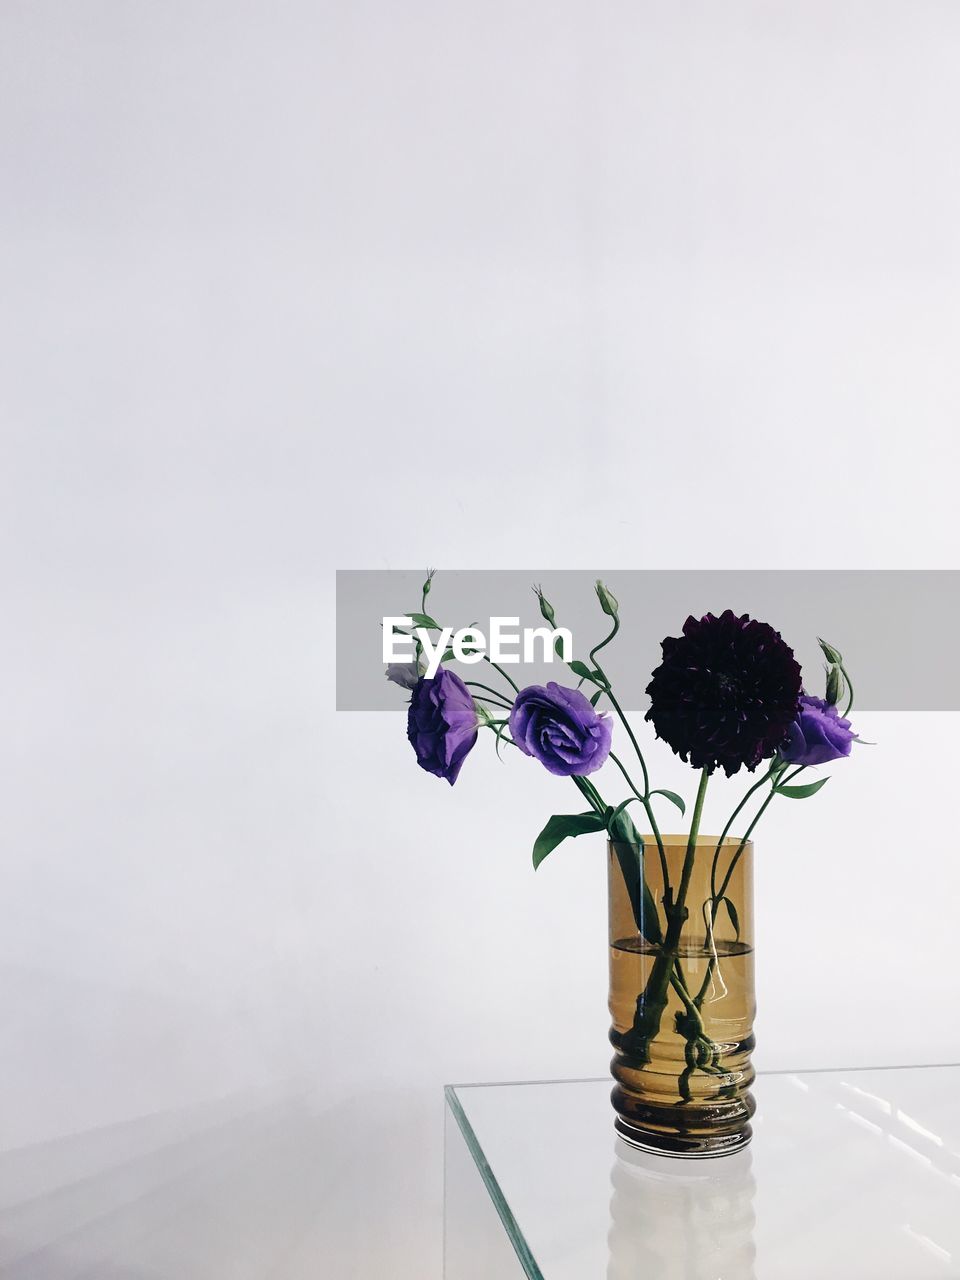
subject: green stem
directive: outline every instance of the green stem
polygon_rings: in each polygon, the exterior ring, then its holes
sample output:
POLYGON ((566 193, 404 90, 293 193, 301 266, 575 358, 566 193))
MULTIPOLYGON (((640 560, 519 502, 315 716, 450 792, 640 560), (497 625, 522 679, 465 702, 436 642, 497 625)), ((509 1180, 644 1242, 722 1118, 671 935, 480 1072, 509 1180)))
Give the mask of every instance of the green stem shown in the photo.
POLYGON ((847 702, 846 707, 843 713, 844 718, 848 716, 854 702, 854 688, 849 676, 844 665, 839 663, 839 669, 846 683, 849 696, 847 702))
MULTIPOLYGON (((420 662, 422 655, 423 647, 418 635, 415 641, 415 660, 418 674, 420 670, 420 662)), ((429 580, 429 576, 423 585, 421 600, 421 614, 426 615, 426 599, 428 591, 429 580)))
MULTIPOLYGON (((476 681, 466 681, 464 682, 468 687, 482 689, 491 694, 499 701, 498 705, 500 705, 507 710, 512 710, 512 703, 508 702, 505 695, 499 691, 491 687, 476 681)), ((491 701, 487 699, 480 698, 479 700, 486 701, 491 701)))
POLYGON ((500 730, 502 726, 508 723, 505 719, 501 721, 490 721, 481 723, 477 728, 488 728, 496 735, 498 748, 501 742, 519 749, 515 741, 511 738, 503 734, 500 730))
POLYGON ((662 945, 652 967, 644 992, 638 997, 636 1018, 632 1029, 625 1041, 625 1046, 642 1064, 649 1061, 650 1046, 658 1033, 668 999, 668 989, 675 971, 682 928, 688 914, 685 901, 693 869, 698 835, 709 774, 705 768, 701 774, 680 882, 675 900, 665 905, 667 928, 662 945))
POLYGON ((648 796, 650 788, 648 771, 637 739, 623 710, 613 692, 605 673, 599 672, 606 683, 604 691, 622 724, 633 747, 640 765, 643 779, 644 794, 648 796))
POLYGON ((704 1036, 704 1030, 699 1008, 689 994, 679 960, 676 960, 670 980, 671 984, 677 993, 679 998, 696 1023, 699 1035, 704 1036))
MULTIPOLYGON (((732 860, 719 890, 718 897, 723 897, 733 872, 749 838, 772 799, 776 796, 777 790, 774 786, 749 825, 732 860)), ((806 766, 800 766, 795 771, 784 778, 777 786, 785 785, 801 774, 806 766)))
POLYGON ((669 898, 671 890, 664 846, 652 809, 649 797, 642 794, 634 783, 622 762, 612 751, 609 758, 616 764, 630 788, 643 807, 645 811, 656 841, 659 858, 665 898, 669 898))
MULTIPOLYGON (((511 707, 497 699, 489 698, 475 693, 473 700, 475 704, 483 703, 494 709, 508 712, 511 711, 511 707)), ((508 719, 506 719, 497 723, 508 723, 508 719)))
POLYGON ((671 899, 672 894, 663 841, 653 811, 649 796, 642 798, 642 802, 656 842, 659 857, 664 888, 664 902, 666 906, 671 899))
MULTIPOLYGON (((642 752, 635 734, 624 711, 613 692, 610 682, 606 674, 597 666, 597 670, 604 682, 604 691, 627 734, 641 767, 643 782, 642 796, 630 779, 619 759, 613 757, 615 762, 619 767, 642 804, 656 842, 664 884, 664 898, 671 899, 672 889, 670 885, 663 842, 650 800, 650 784, 648 772, 642 752)), ((616 633, 615 629, 608 638, 616 633)))
POLYGON ((612 627, 608 635, 590 651, 589 658, 598 678, 594 680, 606 695, 626 732, 639 762, 643 780, 643 790, 642 794, 635 785, 620 760, 615 756, 611 757, 617 765, 634 794, 642 804, 656 842, 664 886, 664 906, 670 901, 672 892, 670 885, 663 841, 650 801, 650 784, 648 770, 636 736, 612 689, 611 681, 596 659, 596 655, 614 639, 620 628, 619 616, 614 613, 612 627))
POLYGON ((483 654, 483 660, 493 667, 513 688, 515 692, 520 693, 519 687, 516 683, 501 666, 494 662, 487 656, 483 654))
POLYGON ((572 780, 596 812, 601 814, 606 811, 606 807, 593 784, 589 782, 587 778, 577 775, 572 775, 572 780))
POLYGON ((611 751, 608 758, 617 766, 636 798, 642 802, 645 798, 644 796, 632 781, 627 770, 622 762, 615 753, 611 751))
POLYGON ((716 873, 723 844, 733 824, 753 794, 770 779, 776 766, 772 765, 768 772, 750 787, 734 810, 723 829, 715 849, 711 871, 711 890, 712 898, 716 900, 716 873))
MULTIPOLYGON (((750 823, 741 839, 718 891, 713 894, 711 901, 711 921, 710 928, 711 936, 715 924, 719 901, 724 897, 733 873, 744 851, 752 833, 766 809, 777 793, 777 788, 773 786, 750 823)), ((717 958, 715 948, 707 966, 702 984, 695 1000, 697 1007, 701 1007, 717 963, 717 958)), ((803 772, 804 766, 800 766, 776 786, 787 783, 803 772)))
POLYGON ((596 655, 614 639, 620 628, 619 616, 614 613, 612 627, 608 635, 589 652, 590 662, 601 682, 601 686, 625 729, 638 759, 643 777, 643 796, 639 793, 620 764, 621 770, 635 793, 643 802, 653 826, 654 833, 662 854, 662 843, 648 803, 650 788, 648 770, 637 739, 629 722, 613 691, 611 681, 596 659, 596 655))
MULTIPOLYGON (((619 617, 614 616, 612 629, 608 635, 589 652, 590 664, 599 671, 595 655, 612 641, 619 631, 620 626, 619 617)), ((600 672, 601 676, 604 673, 600 672)), ((605 674, 603 677, 606 680, 605 674)))
MULTIPOLYGON (((693 870, 697 840, 707 786, 710 774, 705 767, 702 771, 693 813, 681 878, 674 909, 678 922, 674 931, 676 935, 673 946, 678 942, 684 918, 685 900, 693 870)), ((672 930, 668 929, 668 940, 672 930)))

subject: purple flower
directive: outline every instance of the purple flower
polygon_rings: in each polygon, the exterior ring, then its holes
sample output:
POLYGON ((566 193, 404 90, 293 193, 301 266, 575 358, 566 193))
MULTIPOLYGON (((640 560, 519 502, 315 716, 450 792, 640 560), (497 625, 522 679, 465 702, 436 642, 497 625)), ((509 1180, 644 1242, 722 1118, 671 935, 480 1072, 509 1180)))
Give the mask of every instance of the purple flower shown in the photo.
POLYGON ((564 776, 591 774, 606 762, 611 747, 612 729, 608 716, 597 713, 584 693, 550 682, 545 686, 528 686, 517 695, 510 717, 509 726, 514 742, 525 754, 536 757, 552 774, 564 776))
POLYGON ((789 728, 786 741, 780 749, 781 758, 787 763, 807 766, 823 764, 849 755, 852 743, 857 736, 852 730, 850 721, 840 715, 836 707, 819 697, 803 694, 800 700, 799 714, 789 728))
POLYGON ((471 696, 463 682, 454 672, 441 667, 434 678, 421 678, 413 689, 408 712, 408 737, 416 753, 418 764, 427 771, 447 780, 451 785, 456 781, 465 758, 476 742, 478 734, 476 710, 471 696))
POLYGON ((420 678, 420 671, 417 662, 412 661, 408 663, 397 663, 387 664, 385 673, 387 680, 409 690, 414 690, 420 678))

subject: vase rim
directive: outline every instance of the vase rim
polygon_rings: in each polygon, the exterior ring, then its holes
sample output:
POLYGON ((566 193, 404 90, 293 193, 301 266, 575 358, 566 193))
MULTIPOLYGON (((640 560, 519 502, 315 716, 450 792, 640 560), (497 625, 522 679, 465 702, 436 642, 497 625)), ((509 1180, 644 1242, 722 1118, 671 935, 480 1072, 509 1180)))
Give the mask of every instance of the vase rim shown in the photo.
MULTIPOLYGON (((666 848, 686 847, 690 836, 685 833, 661 833, 660 838, 666 848)), ((708 847, 716 848, 720 839, 719 835, 699 834, 695 843, 696 850, 708 847)), ((753 847, 753 839, 743 840, 738 836, 726 836, 723 841, 723 848, 737 848, 743 843, 745 847, 753 847)), ((656 838, 652 833, 641 832, 644 844, 656 845, 656 838)), ((623 842, 610 840, 610 844, 623 842)))

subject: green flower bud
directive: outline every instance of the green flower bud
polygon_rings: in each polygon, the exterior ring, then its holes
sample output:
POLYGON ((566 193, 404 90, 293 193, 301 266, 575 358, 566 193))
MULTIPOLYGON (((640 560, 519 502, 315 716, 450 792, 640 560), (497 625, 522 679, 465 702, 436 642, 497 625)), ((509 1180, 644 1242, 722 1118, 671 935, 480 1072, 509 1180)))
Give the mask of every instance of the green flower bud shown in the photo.
POLYGON ((834 664, 828 668, 827 675, 825 696, 827 703, 834 706, 838 704, 842 695, 843 687, 843 679, 839 666, 834 664))
POLYGON ((603 612, 612 617, 617 619, 618 613, 619 605, 617 600, 609 590, 599 579, 596 583, 596 592, 603 612))
POLYGON ((538 598, 540 610, 543 617, 552 627, 556 626, 555 614, 552 605, 548 602, 543 594, 541 586, 535 586, 534 591, 538 598))
POLYGON ((839 651, 821 638, 818 637, 818 641, 825 658, 828 663, 838 665, 842 664, 842 656, 839 651))
POLYGON ((436 569, 428 569, 427 573, 427 577, 422 587, 422 594, 425 598, 429 594, 431 587, 431 581, 436 572, 436 569))

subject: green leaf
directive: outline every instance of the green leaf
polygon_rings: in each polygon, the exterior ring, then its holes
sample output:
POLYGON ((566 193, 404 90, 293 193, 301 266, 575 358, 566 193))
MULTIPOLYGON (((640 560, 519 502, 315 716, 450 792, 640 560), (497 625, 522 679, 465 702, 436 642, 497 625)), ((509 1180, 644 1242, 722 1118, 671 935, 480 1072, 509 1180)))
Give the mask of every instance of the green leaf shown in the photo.
POLYGON ((593 679, 593 673, 589 667, 583 662, 579 660, 573 660, 568 665, 573 672, 582 679, 593 679))
POLYGON ((596 707, 599 700, 603 695, 604 690, 599 688, 589 699, 592 706, 596 707))
POLYGON ((509 723, 508 719, 495 722, 495 748, 498 759, 502 760, 501 749, 501 745, 504 741, 512 743, 512 739, 506 739, 503 735, 509 723))
POLYGON ((681 796, 672 791, 663 789, 651 791, 650 795, 662 795, 673 803, 679 810, 682 816, 685 814, 685 803, 681 796))
POLYGON ((833 646, 818 636, 818 643, 828 664, 842 664, 842 657, 839 651, 833 646))
POLYGON ((737 910, 732 900, 725 896, 719 900, 726 905, 728 913, 738 941, 740 938, 740 924, 737 910))
POLYGON ((825 700, 832 706, 837 705, 843 696, 844 688, 844 682, 840 668, 834 664, 828 667, 825 692, 825 700))
POLYGON ((427 614, 415 612, 408 615, 415 625, 431 629, 442 630, 439 624, 427 614))
MULTIPOLYGON (((626 809, 630 803, 635 802, 636 798, 632 796, 621 802, 614 810, 608 807, 607 818, 608 831, 620 816, 626 809)), ((614 831, 610 831, 612 840, 617 838, 614 831)))
POLYGON ((812 783, 796 786, 774 786, 774 792, 789 798, 800 799, 807 798, 813 795, 823 787, 830 778, 823 778, 812 783))
POLYGON ((788 766, 784 760, 777 759, 771 763, 770 774, 770 778, 774 786, 778 779, 786 770, 788 766))
POLYGON ((550 818, 538 837, 533 848, 533 863, 535 870, 554 848, 567 838, 604 830, 606 826, 606 816, 592 812, 574 815, 556 815, 550 818))
POLYGON ((622 873, 631 904, 632 913, 639 933, 654 946, 664 940, 657 906, 644 873, 644 841, 626 809, 610 820, 609 827, 610 839, 622 873))
MULTIPOLYGON (((452 661, 460 661, 459 656, 451 649, 447 649, 442 656, 440 660, 441 664, 452 661)), ((483 647, 478 645, 474 645, 468 642, 461 646, 464 655, 483 651, 483 647)))

